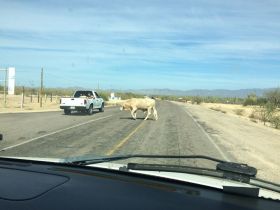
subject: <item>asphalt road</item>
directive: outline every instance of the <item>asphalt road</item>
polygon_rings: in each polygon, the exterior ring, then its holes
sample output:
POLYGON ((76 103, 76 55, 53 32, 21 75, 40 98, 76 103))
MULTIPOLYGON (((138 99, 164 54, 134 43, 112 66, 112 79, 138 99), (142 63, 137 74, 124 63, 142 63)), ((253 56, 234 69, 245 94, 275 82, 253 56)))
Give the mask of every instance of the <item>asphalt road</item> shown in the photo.
MULTIPOLYGON (((137 115, 137 120, 132 120, 129 112, 120 111, 118 107, 108 108, 102 113, 95 112, 92 116, 76 113, 69 115, 65 115, 62 112, 23 113, 13 114, 0 114, 0 133, 3 133, 4 139, 0 144, 0 156, 7 156, 45 157, 58 158, 63 158, 86 155, 93 155, 100 156, 126 154, 146 154, 185 155, 205 155, 221 159, 227 159, 228 157, 224 152, 215 142, 203 127, 199 125, 186 108, 166 101, 159 101, 157 107, 159 117, 158 121, 151 120, 143 121, 145 115, 140 110, 137 115)), ((182 164, 185 160, 175 159, 177 160, 149 160, 155 163, 163 163, 182 164)), ((198 166, 203 166, 208 165, 208 161, 203 161, 198 166)), ((196 165, 199 164, 195 161, 188 161, 196 165)), ((146 162, 146 160, 138 159, 138 162, 146 162)))

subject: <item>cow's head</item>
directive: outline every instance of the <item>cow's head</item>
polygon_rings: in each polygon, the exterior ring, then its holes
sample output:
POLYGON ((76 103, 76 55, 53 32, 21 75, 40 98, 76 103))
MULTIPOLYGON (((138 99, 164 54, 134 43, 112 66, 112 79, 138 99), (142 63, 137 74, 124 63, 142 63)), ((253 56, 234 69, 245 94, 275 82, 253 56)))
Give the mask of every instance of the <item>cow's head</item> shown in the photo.
POLYGON ((119 102, 121 112, 123 110, 130 110, 130 105, 125 102, 127 101, 124 101, 120 103, 119 102))

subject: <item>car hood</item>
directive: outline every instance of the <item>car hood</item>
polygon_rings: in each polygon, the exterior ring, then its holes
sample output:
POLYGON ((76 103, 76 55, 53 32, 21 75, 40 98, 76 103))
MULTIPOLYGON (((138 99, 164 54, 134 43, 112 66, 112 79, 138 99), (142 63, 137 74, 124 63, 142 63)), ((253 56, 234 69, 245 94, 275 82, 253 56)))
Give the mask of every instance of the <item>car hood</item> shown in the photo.
MULTIPOLYGON (((129 173, 135 173, 142 174, 159 177, 191 183, 209 187, 223 190, 224 187, 234 187, 255 188, 259 188, 259 196, 267 199, 280 200, 280 193, 270 190, 258 187, 245 183, 235 181, 221 178, 213 177, 202 175, 183 173, 175 172, 157 171, 137 170, 133 170, 129 169, 129 173)), ((119 171, 119 169, 126 166, 126 164, 122 164, 109 162, 103 162, 105 163, 100 163, 87 165, 87 167, 94 167, 108 169, 115 170, 119 171)), ((48 162, 59 163, 64 163, 65 159, 53 158, 46 158, 24 157, 9 157, 5 156, 4 158, 9 158, 29 160, 48 162)))

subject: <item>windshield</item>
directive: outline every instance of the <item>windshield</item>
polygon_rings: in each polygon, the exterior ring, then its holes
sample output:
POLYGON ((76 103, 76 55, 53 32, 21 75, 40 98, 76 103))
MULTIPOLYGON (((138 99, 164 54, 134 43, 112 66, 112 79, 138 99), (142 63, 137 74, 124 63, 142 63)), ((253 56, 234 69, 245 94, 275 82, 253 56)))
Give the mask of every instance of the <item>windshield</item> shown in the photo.
MULTIPOLYGON (((42 158, 108 157, 122 155, 174 155, 178 156, 201 155, 228 161, 247 164, 257 169, 257 177, 274 183, 280 183, 280 70, 280 1, 225 1, 221 0, 209 1, 196 0, 148 1, 109 0, 103 1, 94 0, 48 1, 20 1, 2 0, 0 8, 0 134, 4 134, 0 145, 0 156, 42 158), (85 96, 83 100, 75 100, 73 97, 85 96)), ((143 163, 215 168, 215 164, 207 160, 187 159, 179 158, 136 158, 116 161, 119 163, 143 163)))

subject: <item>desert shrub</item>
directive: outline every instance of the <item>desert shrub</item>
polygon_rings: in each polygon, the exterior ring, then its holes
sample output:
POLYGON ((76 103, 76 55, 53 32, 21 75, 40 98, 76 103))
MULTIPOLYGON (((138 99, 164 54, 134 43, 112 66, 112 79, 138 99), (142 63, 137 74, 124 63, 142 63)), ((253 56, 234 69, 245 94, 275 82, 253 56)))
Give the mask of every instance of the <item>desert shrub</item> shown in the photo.
POLYGON ((277 129, 279 129, 280 127, 280 116, 277 116, 275 115, 271 117, 270 121, 274 128, 275 127, 277 129))
POLYGON ((197 96, 195 97, 193 97, 192 102, 193 104, 197 103, 195 104, 201 104, 203 101, 201 97, 197 96))
POLYGON ((266 122, 270 122, 270 121, 274 115, 276 110, 276 106, 275 108, 274 104, 268 102, 265 106, 259 108, 258 112, 259 112, 260 119, 264 124, 265 126, 266 122))
POLYGON ((256 105, 257 105, 257 98, 255 94, 249 94, 245 100, 244 99, 243 106, 256 105))
POLYGON ((278 88, 272 91, 270 91, 265 94, 268 102, 272 104, 274 106, 280 108, 280 88, 278 88))
POLYGON ((253 110, 249 116, 249 118, 254 119, 259 119, 259 118, 257 114, 257 110, 254 110, 254 112, 253 110))
POLYGON ((242 116, 244 114, 244 110, 242 109, 235 109, 234 111, 236 115, 238 115, 242 116))
POLYGON ((260 97, 262 98, 257 98, 256 105, 263 106, 268 102, 266 98, 260 97))
POLYGON ((104 99, 104 101, 108 101, 108 98, 110 94, 105 92, 100 92, 98 93, 100 97, 104 99))

